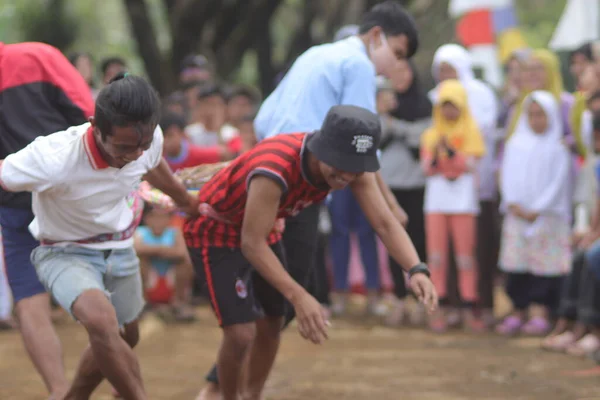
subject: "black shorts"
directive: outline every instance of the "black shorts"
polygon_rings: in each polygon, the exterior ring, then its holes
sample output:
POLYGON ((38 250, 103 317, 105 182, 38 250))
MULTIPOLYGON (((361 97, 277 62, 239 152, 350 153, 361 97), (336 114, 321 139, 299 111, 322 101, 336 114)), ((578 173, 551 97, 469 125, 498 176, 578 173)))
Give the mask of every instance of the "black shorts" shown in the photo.
MULTIPOLYGON (((210 300, 221 327, 252 322, 265 316, 279 317, 284 315, 288 306, 285 298, 260 275, 245 258, 240 249, 210 247, 206 248, 189 248, 196 275, 202 287, 203 292, 210 300)), ((278 243, 270 247, 285 267, 285 258, 282 243, 278 243)))

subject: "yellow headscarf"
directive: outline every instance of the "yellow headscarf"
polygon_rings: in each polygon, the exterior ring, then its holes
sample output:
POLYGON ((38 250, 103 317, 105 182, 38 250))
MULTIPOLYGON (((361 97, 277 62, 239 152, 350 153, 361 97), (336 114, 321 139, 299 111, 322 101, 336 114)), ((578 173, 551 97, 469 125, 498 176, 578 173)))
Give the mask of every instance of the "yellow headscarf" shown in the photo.
POLYGON ((469 156, 482 157, 485 153, 485 148, 484 141, 476 122, 469 110, 466 91, 463 85, 457 80, 446 80, 441 83, 439 89, 436 103, 433 109, 433 126, 423 134, 421 142, 423 149, 428 152, 433 152, 441 139, 445 137, 450 145, 459 152, 469 156), (456 121, 450 121, 445 119, 441 111, 442 105, 449 101, 461 111, 460 118, 456 121))
MULTIPOLYGON (((544 49, 535 49, 530 55, 530 57, 541 62, 546 73, 547 81, 543 90, 551 92, 560 105, 561 99, 561 95, 563 91, 563 83, 560 68, 560 62, 557 56, 551 51, 544 49)), ((528 89, 526 90, 522 90, 521 96, 516 105, 506 136, 507 141, 514 132, 517 123, 523 111, 523 101, 533 90, 528 89)))
POLYGON ((573 106, 570 111, 570 121, 571 128, 575 141, 577 153, 581 156, 585 158, 587 155, 587 149, 585 144, 583 140, 582 127, 582 117, 587 108, 587 95, 582 92, 575 92, 575 102, 573 106))

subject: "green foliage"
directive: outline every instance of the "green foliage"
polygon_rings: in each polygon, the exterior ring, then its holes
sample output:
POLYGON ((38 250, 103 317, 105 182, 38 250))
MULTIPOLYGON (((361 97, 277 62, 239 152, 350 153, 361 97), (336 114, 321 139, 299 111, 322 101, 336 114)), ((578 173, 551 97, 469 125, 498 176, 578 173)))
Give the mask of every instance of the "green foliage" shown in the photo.
POLYGON ((38 41, 50 44, 62 50, 69 48, 79 35, 80 26, 79 21, 66 5, 64 0, 49 0, 41 7, 39 1, 31 0, 21 0, 18 4, 16 11, 16 17, 22 32, 23 40, 28 41, 38 41))
POLYGON ((546 47, 551 38, 553 33, 566 5, 566 0, 515 0, 515 4, 519 22, 524 37, 526 41, 531 48, 542 48, 546 47))

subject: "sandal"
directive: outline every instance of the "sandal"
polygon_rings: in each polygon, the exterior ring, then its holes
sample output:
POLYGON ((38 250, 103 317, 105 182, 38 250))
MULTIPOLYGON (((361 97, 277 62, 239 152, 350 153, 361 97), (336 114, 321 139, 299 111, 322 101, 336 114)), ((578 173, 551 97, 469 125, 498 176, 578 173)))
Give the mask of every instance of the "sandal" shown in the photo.
POLYGON ((437 333, 444 333, 448 330, 448 326, 446 316, 444 312, 439 309, 430 317, 429 323, 429 327, 432 332, 437 333))
POLYGON ((541 348, 549 351, 560 352, 564 352, 567 348, 575 343, 576 339, 574 333, 570 331, 567 331, 560 334, 546 337, 541 344, 541 348))
POLYGON ((405 313, 405 305, 403 301, 398 301, 398 300, 394 302, 391 310, 386 317, 384 321, 385 325, 392 327, 397 327, 403 324, 405 313))
POLYGON ((552 327, 547 319, 542 317, 537 316, 532 318, 526 323, 521 327, 521 333, 530 336, 544 336, 548 334, 552 327))
POLYGON ((176 305, 172 306, 172 312, 174 317, 176 321, 181 322, 194 322, 197 318, 195 314, 194 309, 190 306, 186 304, 182 304, 180 305, 176 305))
POLYGON ((483 319, 474 314, 473 310, 464 310, 463 313, 463 325, 466 332, 473 333, 483 333, 487 331, 487 327, 483 319))
POLYGON ((600 339, 596 335, 588 334, 578 341, 574 343, 566 349, 567 354, 578 357, 584 357, 594 353, 600 349, 600 339))
POLYGON ((500 325, 496 326, 496 333, 506 336, 513 336, 519 333, 520 330, 523 325, 523 321, 519 318, 515 316, 509 316, 504 319, 500 325))

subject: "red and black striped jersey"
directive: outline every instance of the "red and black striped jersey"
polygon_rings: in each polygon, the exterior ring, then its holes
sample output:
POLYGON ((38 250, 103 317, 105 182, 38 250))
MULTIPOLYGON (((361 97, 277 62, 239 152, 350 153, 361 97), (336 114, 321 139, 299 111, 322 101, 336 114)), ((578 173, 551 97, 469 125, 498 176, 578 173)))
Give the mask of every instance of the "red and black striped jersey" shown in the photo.
MULTIPOLYGON (((241 241, 241 230, 247 198, 247 191, 250 180, 258 174, 269 177, 281 185, 283 192, 277 217, 284 218, 292 216, 312 204, 323 201, 329 192, 329 188, 316 186, 310 179, 307 169, 305 143, 311 134, 301 133, 274 136, 261 142, 251 150, 237 158, 227 167, 220 171, 208 182, 201 189, 198 196, 204 212, 200 217, 190 219, 185 223, 184 234, 188 247, 222 247, 239 248, 241 241)), ((267 239, 270 244, 276 243, 281 235, 273 231, 267 239)))

